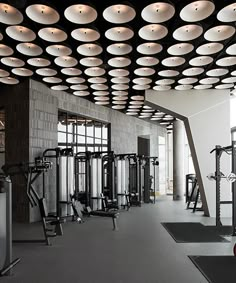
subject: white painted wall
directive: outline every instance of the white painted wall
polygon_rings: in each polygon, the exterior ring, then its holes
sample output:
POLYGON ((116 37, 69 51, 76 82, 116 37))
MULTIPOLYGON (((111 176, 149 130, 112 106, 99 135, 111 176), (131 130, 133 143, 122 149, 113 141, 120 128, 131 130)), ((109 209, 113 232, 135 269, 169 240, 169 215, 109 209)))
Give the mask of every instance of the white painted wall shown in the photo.
MULTIPOLYGON (((230 145, 230 97, 229 90, 197 90, 179 91, 173 90, 166 92, 160 92, 149 90, 146 93, 146 103, 157 109, 161 109, 170 114, 184 121, 187 135, 193 157, 193 160, 200 188, 204 211, 206 215, 215 216, 215 182, 209 181, 206 177, 208 174, 215 171, 215 163, 214 154, 210 154, 210 151, 217 145, 225 146, 230 145)), ((222 156, 221 171, 225 173, 230 173, 230 158, 227 156, 222 156)), ((229 184, 222 182, 222 198, 226 200, 231 198, 230 188, 229 184)), ((222 216, 230 216, 231 212, 228 205, 222 212, 222 216)))

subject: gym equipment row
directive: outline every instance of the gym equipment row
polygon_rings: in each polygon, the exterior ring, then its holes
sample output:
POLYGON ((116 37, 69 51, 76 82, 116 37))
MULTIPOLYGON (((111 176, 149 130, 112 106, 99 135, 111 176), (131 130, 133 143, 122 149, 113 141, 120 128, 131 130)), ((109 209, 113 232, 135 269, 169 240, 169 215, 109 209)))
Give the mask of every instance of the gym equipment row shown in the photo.
POLYGON ((236 202, 236 184, 235 180, 236 164, 236 142, 234 141, 233 140, 232 145, 224 147, 219 146, 221 145, 216 145, 214 149, 209 153, 211 153, 215 152, 215 163, 216 165, 215 174, 210 174, 207 176, 209 180, 214 180, 216 185, 216 227, 222 227, 221 216, 221 205, 225 205, 229 204, 232 205, 232 236, 236 236, 236 208, 235 210, 236 202), (226 175, 222 173, 220 169, 220 165, 221 157, 223 153, 225 153, 232 156, 232 167, 232 172, 226 175), (232 200, 226 201, 222 201, 220 195, 221 197, 221 183, 222 179, 224 179, 229 182, 231 183, 232 189, 232 200))
POLYGON ((196 211, 203 211, 202 206, 198 207, 198 204, 201 203, 200 200, 200 192, 199 187, 197 181, 196 175, 194 174, 188 174, 187 173, 185 182, 186 186, 185 200, 187 204, 186 209, 192 209, 193 214, 196 211))
POLYGON ((12 261, 12 189, 11 180, 1 174, 0 179, 0 277, 6 275, 11 275, 11 269, 20 261, 20 257, 12 261))
POLYGON ((42 173, 49 171, 52 167, 52 163, 44 158, 35 158, 35 161, 30 163, 22 163, 6 165, 3 166, 2 169, 6 176, 10 176, 11 177, 17 175, 21 175, 25 181, 27 196, 31 207, 35 207, 38 206, 39 208, 42 224, 44 235, 44 239, 40 239, 34 240, 30 239, 22 240, 14 240, 14 242, 19 243, 45 243, 50 246, 50 238, 63 234, 61 223, 61 220, 55 215, 49 215, 47 211, 46 201, 44 196, 40 197, 38 193, 34 188, 33 185, 42 173), (50 225, 53 228, 49 228, 50 225))

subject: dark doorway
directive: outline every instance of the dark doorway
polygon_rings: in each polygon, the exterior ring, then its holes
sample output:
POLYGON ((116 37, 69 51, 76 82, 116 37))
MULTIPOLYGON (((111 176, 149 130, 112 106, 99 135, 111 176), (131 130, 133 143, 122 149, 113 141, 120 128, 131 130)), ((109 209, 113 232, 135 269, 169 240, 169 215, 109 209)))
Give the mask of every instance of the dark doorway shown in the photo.
MULTIPOLYGON (((143 167, 143 168, 141 171, 141 179, 142 197, 144 203, 149 203, 150 201, 150 167, 149 160, 143 167)), ((138 137, 138 155, 149 156, 150 156, 150 139, 147 137, 138 137)))

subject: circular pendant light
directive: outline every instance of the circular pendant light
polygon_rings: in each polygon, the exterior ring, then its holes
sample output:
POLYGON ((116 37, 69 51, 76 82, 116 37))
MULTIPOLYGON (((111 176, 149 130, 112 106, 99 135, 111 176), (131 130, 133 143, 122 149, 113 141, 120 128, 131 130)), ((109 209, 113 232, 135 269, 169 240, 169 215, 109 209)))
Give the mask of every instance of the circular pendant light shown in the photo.
POLYGON ((22 26, 11 26, 6 28, 6 32, 8 36, 15 40, 23 42, 28 42, 32 41, 36 38, 36 34, 30 29, 26 27, 22 26))
POLYGON ((209 56, 197 56, 199 57, 192 58, 189 62, 190 65, 195 66, 202 66, 207 65, 213 62, 213 58, 209 56))
POLYGON ((42 54, 43 53, 43 49, 39 46, 33 43, 21 43, 16 46, 17 51, 23 54, 23 55, 30 56, 38 56, 42 54))
POLYGON ((88 86, 83 84, 74 84, 76 85, 71 85, 70 88, 74 90, 78 90, 82 91, 83 90, 87 90, 88 88, 88 86))
POLYGON ((167 85, 157 85, 153 87, 154 90, 159 91, 166 91, 171 89, 171 86, 167 85))
POLYGON ((159 71, 158 74, 159 76, 168 77, 174 77, 179 75, 179 72, 174 70, 162 70, 164 71, 159 71))
POLYGON ((72 78, 67 78, 66 81, 67 82, 71 84, 81 84, 85 82, 85 79, 80 77, 70 77, 72 78))
POLYGON ((226 49, 226 53, 230 55, 236 55, 236 43, 235 43, 231 45, 226 49))
POLYGON ((204 85, 198 85, 194 86, 194 89, 201 90, 209 89, 212 88, 212 85, 208 85, 204 84, 206 85, 202 84, 204 85))
POLYGON ((69 56, 72 52, 71 48, 68 47, 63 45, 51 45, 46 48, 47 53, 53 56, 59 57, 62 56, 69 56))
POLYGON ((147 42, 149 43, 143 43, 138 46, 137 49, 138 52, 145 55, 153 55, 161 52, 163 48, 162 45, 161 45, 157 43, 151 42, 147 42))
POLYGON ((197 22, 202 20, 208 17, 214 12, 215 8, 215 6, 213 2, 209 1, 205 1, 199 0, 201 1, 195 1, 187 5, 181 10, 180 15, 181 19, 187 22, 197 22))
POLYGON ((148 78, 143 77, 145 78, 140 77, 138 78, 133 79, 133 83, 140 85, 146 85, 152 83, 152 80, 148 78))
POLYGON ((114 24, 123 24, 131 21, 135 18, 136 14, 135 10, 131 7, 127 5, 119 4, 115 5, 113 5, 105 9, 103 13, 103 18, 104 16, 105 20, 114 24))
POLYGON ((2 63, 7 66, 14 67, 21 67, 25 65, 24 61, 20 59, 13 57, 4 57, 2 58, 1 59, 1 63, 2 63))
POLYGON ((90 87, 95 90, 101 91, 109 89, 108 88, 108 86, 104 84, 91 84, 90 87))
POLYGON ((207 76, 211 76, 216 77, 226 75, 229 71, 229 70, 222 68, 216 68, 218 69, 213 69, 209 70, 206 74, 207 76))
POLYGON ((236 64, 236 56, 229 56, 227 57, 226 57, 219 59, 216 61, 216 65, 221 66, 232 66, 236 64))
POLYGON ((15 25, 20 24, 23 20, 23 16, 21 12, 17 9, 12 6, 5 3, 0 3, 0 22, 4 24, 11 25, 15 25))
POLYGON ((125 84, 130 82, 130 79, 126 77, 115 77, 111 79, 111 82, 114 83, 121 84, 125 84))
POLYGON ((192 44, 188 43, 177 43, 179 44, 175 44, 169 47, 167 51, 170 54, 175 56, 184 55, 189 53, 193 51, 194 47, 192 44))
POLYGON ((28 59, 27 62, 30 65, 37 67, 46 67, 50 65, 52 63, 48 60, 43 58, 30 58, 32 59, 28 59))
POLYGON ((152 86, 148 85, 133 85, 132 88, 136 90, 146 90, 150 88, 152 86))
POLYGON ((94 100, 101 101, 108 101, 109 99, 109 97, 104 96, 106 97, 99 96, 98 97, 94 97, 94 100))
POLYGON ((184 74, 182 75, 189 76, 195 76, 203 73, 204 72, 204 68, 200 68, 196 67, 197 68, 191 68, 185 69, 182 73, 184 74))
POLYGON ((37 69, 36 72, 38 74, 42 76, 48 77, 51 76, 55 76, 57 73, 57 71, 53 69, 49 68, 39 68, 41 69, 37 69))
POLYGON ((54 61, 56 65, 66 68, 73 67, 78 64, 77 58, 76 60, 74 57, 66 56, 61 56, 56 58, 55 59, 54 61))
POLYGON ((185 91, 188 90, 192 89, 194 87, 191 85, 178 85, 174 88, 177 90, 185 91))
POLYGON ((112 58, 108 60, 108 64, 113 67, 120 68, 126 67, 130 65, 131 64, 131 60, 129 58, 123 57, 116 57, 112 58))
POLYGON ((220 43, 215 43, 216 42, 212 43, 207 43, 200 46, 196 49, 196 53, 198 53, 200 55, 209 55, 214 54, 222 50, 224 46, 224 45, 220 43))
POLYGON ((38 33, 39 37, 46 41, 51 42, 61 42, 66 40, 67 39, 67 35, 63 30, 53 27, 46 27, 48 28, 44 28, 40 29, 38 33))
POLYGON ((0 83, 9 84, 10 85, 14 85, 19 83, 19 80, 11 77, 2 77, 4 78, 0 78, 0 83))
POLYGON ((119 101, 123 101, 128 99, 128 96, 115 96, 111 99, 119 101))
POLYGON ((57 11, 54 9, 48 6, 41 4, 35 4, 28 6, 26 9, 26 13, 29 18, 35 22, 46 25, 53 24, 57 23, 59 21, 60 17, 57 11))
POLYGON ((65 10, 64 14, 67 20, 68 20, 73 23, 78 24, 86 24, 91 23, 95 21, 97 17, 97 11, 93 8, 90 6, 82 4, 75 4, 70 6, 65 10))
POLYGON ((54 85, 56 86, 51 86, 51 89, 57 91, 63 91, 68 89, 69 87, 65 85, 54 85))
POLYGON ((88 79, 88 82, 95 84, 102 84, 107 82, 107 79, 102 77, 92 77, 88 79))
POLYGON ((27 76, 31 76, 33 75, 33 71, 30 70, 26 68, 14 68, 11 70, 13 74, 20 76, 27 77, 27 76))
POLYGON ((96 91, 92 93, 94 94, 92 95, 99 96, 104 96, 109 95, 109 92, 107 91, 96 91))
POLYGON ((142 18, 146 21, 152 23, 161 23, 167 21, 173 17, 175 13, 175 8, 171 4, 162 2, 156 2, 158 3, 154 3, 150 4, 143 9, 141 13, 142 18))
POLYGON ((171 67, 179 66, 185 63, 185 59, 182 57, 169 57, 162 60, 162 65, 166 66, 171 67))
POLYGON ((129 86, 125 84, 113 84, 111 87, 112 89, 117 90, 125 90, 129 89, 129 86))
POLYGON ((122 77, 126 76, 125 77, 129 75, 129 71, 124 69, 113 69, 115 70, 111 70, 107 73, 111 76, 116 77, 122 77))
POLYGON ((193 84, 197 82, 198 80, 199 79, 195 78, 190 77, 192 78, 186 77, 188 78, 184 78, 177 81, 179 82, 177 83, 186 85, 190 84, 193 84))
POLYGON ((103 64, 103 62, 100 58, 92 57, 84 57, 86 58, 82 58, 80 61, 80 64, 87 67, 95 67, 99 66, 103 64))
POLYGON ((75 91, 72 93, 76 96, 81 96, 82 97, 90 95, 91 94, 87 91, 75 91))
POLYGON ((145 103, 142 101, 130 101, 130 104, 133 105, 142 105, 145 103))
POLYGON ((146 67, 142 68, 138 68, 134 70, 134 72, 136 75, 143 76, 150 76, 154 74, 155 72, 156 71, 152 68, 149 68, 146 67))
POLYGON ((162 80, 158 80, 154 83, 156 84, 161 85, 169 85, 175 83, 175 80, 171 79, 160 79, 162 80))
POLYGON ((44 81, 48 83, 61 83, 62 81, 63 80, 57 77, 44 77, 43 80, 44 81))
POLYGON ((231 26, 226 25, 222 25, 220 26, 216 26, 206 31, 204 35, 204 38, 209 41, 220 41, 225 40, 233 36, 235 32, 235 28, 231 26))
POLYGON ((128 94, 128 92, 126 91, 112 91, 112 95, 119 96, 127 96, 128 94))
POLYGON ((199 83, 202 84, 213 85, 211 84, 217 83, 221 80, 220 79, 215 77, 211 77, 209 78, 205 78, 200 80, 199 83))
POLYGON ((157 58, 153 57, 149 57, 145 56, 147 57, 141 57, 136 60, 136 62, 138 65, 145 66, 153 66, 158 64, 159 62, 159 60, 157 58))
POLYGON ((163 38, 168 34, 168 30, 165 26, 158 24, 149 24, 151 25, 147 25, 141 28, 138 33, 141 38, 145 40, 158 40, 163 38))
POLYGON ((132 50, 132 46, 128 44, 124 43, 114 43, 116 44, 112 44, 107 47, 107 52, 113 55, 115 55, 120 56, 125 55, 131 52, 132 50))
POLYGON ((0 44, 0 56, 11 56, 14 52, 12 48, 4 44, 0 44))
POLYGON ((82 74, 82 71, 80 69, 74 68, 65 68, 61 69, 61 72, 66 75, 71 76, 78 76, 82 74))
POLYGON ((112 105, 112 108, 115 109, 119 110, 127 108, 125 107, 127 106, 117 105, 112 105))
POLYGON ((217 19, 222 22, 235 22, 236 20, 236 3, 233 3, 229 5, 220 10, 217 15, 217 19))
POLYGON ((108 101, 95 101, 95 104, 100 105, 108 105, 111 103, 108 101))
POLYGON ((98 40, 100 37, 100 33, 94 29, 89 28, 85 27, 84 28, 80 28, 76 29, 71 32, 71 36, 75 39, 82 42, 92 42, 98 40))
POLYGON ((221 85, 217 85, 216 84, 215 89, 229 89, 234 87, 234 84, 219 84, 221 85))
POLYGON ((87 44, 83 44, 79 46, 78 45, 77 51, 80 55, 87 56, 96 56, 102 53, 103 49, 100 45, 91 43, 85 43, 87 44))
POLYGON ((129 28, 125 27, 115 27, 111 28, 105 32, 105 36, 110 40, 115 41, 125 41, 130 39, 134 36, 134 32, 129 28))
POLYGON ((101 76, 105 74, 105 69, 98 67, 92 67, 85 69, 84 73, 89 76, 95 76, 93 77, 101 76))
POLYGON ((229 77, 224 79, 223 78, 222 83, 229 84, 236 83, 236 77, 229 77))
POLYGON ((0 69, 0 78, 7 77, 11 74, 7 71, 2 69, 0 69))
POLYGON ((133 116, 137 115, 139 113, 135 112, 126 112, 126 115, 133 116))
POLYGON ((174 39, 181 41, 189 41, 193 40, 197 38, 202 34, 203 30, 203 29, 201 26, 197 25, 187 25, 180 27, 174 31, 173 35, 174 39))

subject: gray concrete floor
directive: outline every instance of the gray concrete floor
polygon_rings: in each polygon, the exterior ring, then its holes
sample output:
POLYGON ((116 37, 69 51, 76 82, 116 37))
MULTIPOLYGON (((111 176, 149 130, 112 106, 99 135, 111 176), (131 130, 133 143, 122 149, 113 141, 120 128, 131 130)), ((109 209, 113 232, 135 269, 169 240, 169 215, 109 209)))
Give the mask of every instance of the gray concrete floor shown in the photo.
MULTIPOLYGON (((224 243, 184 244, 176 243, 160 223, 165 222, 201 222, 205 224, 214 224, 214 219, 202 216, 202 212, 193 213, 185 210, 185 205, 183 201, 174 202, 169 198, 163 197, 158 199, 156 204, 147 204, 139 208, 134 207, 128 212, 121 212, 118 221, 119 231, 112 231, 111 219, 96 217, 90 219, 83 224, 69 222, 64 225, 64 236, 53 239, 53 246, 49 247, 39 244, 20 244, 14 245, 14 257, 21 257, 21 261, 15 268, 12 276, 0 279, 0 283, 46 283, 50 282, 65 283, 162 283, 203 283, 208 282, 190 260, 187 255, 232 255, 232 249, 235 241, 232 237, 226 238, 232 241, 228 243, 224 243)), ((34 225, 28 229, 23 233, 19 233, 21 227, 17 227, 18 237, 28 233, 34 233, 39 227, 34 225)))

